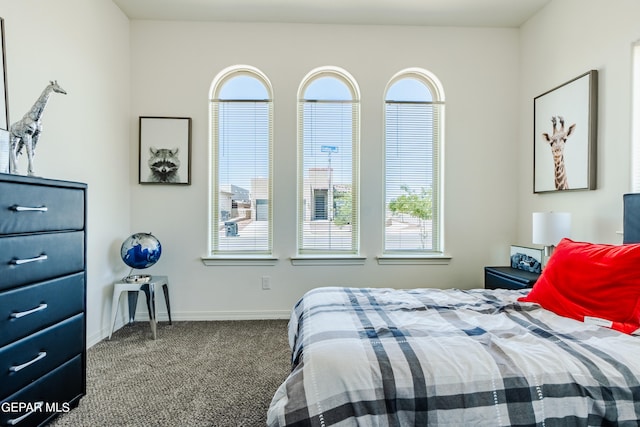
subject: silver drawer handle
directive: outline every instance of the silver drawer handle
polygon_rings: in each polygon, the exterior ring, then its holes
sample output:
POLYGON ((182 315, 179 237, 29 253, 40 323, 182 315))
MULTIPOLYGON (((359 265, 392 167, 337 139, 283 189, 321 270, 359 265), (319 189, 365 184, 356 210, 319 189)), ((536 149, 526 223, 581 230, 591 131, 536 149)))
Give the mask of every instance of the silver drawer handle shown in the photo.
POLYGON ((19 424, 22 421, 29 416, 36 412, 44 406, 44 401, 38 401, 33 404, 34 409, 17 418, 7 420, 7 425, 11 426, 19 424))
POLYGON ((49 209, 45 206, 39 207, 30 207, 14 205, 9 208, 12 210, 18 212, 36 211, 39 212, 47 212, 48 210, 49 209))
POLYGON ((15 365, 10 367, 9 370, 11 372, 17 372, 29 366, 46 357, 47 353, 43 351, 42 351, 33 359, 30 361, 20 365, 15 365))
POLYGON ((42 303, 37 307, 26 311, 13 313, 9 316, 15 319, 23 317, 40 311, 44 310, 49 306, 45 303, 42 303))
POLYGON ((15 259, 10 262, 11 264, 15 265, 19 265, 33 262, 47 260, 48 258, 47 254, 43 254, 41 255, 33 258, 23 259, 15 259))

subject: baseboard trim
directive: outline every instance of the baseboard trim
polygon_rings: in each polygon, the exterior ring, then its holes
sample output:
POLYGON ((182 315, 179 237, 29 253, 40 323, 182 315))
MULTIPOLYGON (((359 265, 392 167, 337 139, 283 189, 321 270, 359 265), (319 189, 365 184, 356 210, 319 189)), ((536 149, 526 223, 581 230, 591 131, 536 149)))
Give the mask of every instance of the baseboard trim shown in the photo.
MULTIPOLYGON (((192 312, 194 311, 184 312, 172 313, 172 320, 181 321, 205 321, 228 320, 257 320, 280 319, 289 319, 291 312, 290 310, 267 310, 263 311, 227 311, 205 312, 192 312)), ((157 314, 160 321, 168 321, 168 316, 166 312, 157 314)), ((148 320, 148 316, 146 316, 147 322, 148 320)))
MULTIPOLYGON (((290 319, 291 310, 264 310, 262 311, 206 311, 172 312, 172 321, 202 321, 257 320, 290 319)), ((90 348, 108 337, 110 332, 110 326, 87 336, 87 348, 90 348)), ((135 321, 148 322, 149 318, 147 311, 136 311, 135 321)), ((114 332, 123 327, 126 323, 123 318, 117 317, 114 332)), ((168 315, 166 311, 162 312, 161 311, 157 315, 160 322, 168 322, 168 315)))

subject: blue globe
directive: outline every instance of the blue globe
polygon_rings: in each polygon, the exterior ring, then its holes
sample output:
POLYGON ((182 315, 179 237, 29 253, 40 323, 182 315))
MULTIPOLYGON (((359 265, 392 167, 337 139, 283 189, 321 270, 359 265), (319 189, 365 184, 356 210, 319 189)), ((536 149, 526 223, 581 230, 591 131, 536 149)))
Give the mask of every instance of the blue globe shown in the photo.
POLYGON ((160 242, 156 237, 149 233, 135 233, 126 239, 121 246, 121 257, 125 264, 134 269, 142 269, 150 267, 158 261, 161 255, 162 250, 160 242))

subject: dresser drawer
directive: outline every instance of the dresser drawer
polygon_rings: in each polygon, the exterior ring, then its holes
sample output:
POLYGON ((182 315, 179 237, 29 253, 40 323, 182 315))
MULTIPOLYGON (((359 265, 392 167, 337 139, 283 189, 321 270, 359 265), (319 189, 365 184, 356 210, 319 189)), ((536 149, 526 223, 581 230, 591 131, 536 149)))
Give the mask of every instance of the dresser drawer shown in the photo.
POLYGON ((84 311, 85 300, 84 289, 84 273, 82 272, 60 278, 14 289, 0 293, 0 348, 16 340, 27 336, 34 332, 54 324, 73 315, 84 311))
POLYGON ((0 402, 8 411, 0 410, 0 426, 15 425, 22 427, 38 426, 58 412, 66 412, 72 407, 77 406, 79 398, 85 393, 83 356, 79 355, 32 384, 0 402), (16 410, 19 403, 31 404, 31 407, 20 411, 16 410))
POLYGON ((84 230, 84 202, 85 192, 81 189, 55 187, 18 183, 0 182, 0 234, 6 234, 66 230, 84 230))
POLYGON ((18 286, 66 275, 84 270, 84 231, 77 232, 55 233, 35 235, 0 237, 0 290, 7 289, 18 286))
POLYGON ((0 397, 5 397, 17 391, 83 351, 84 321, 84 314, 79 314, 71 318, 4 347, 0 348, 0 397))

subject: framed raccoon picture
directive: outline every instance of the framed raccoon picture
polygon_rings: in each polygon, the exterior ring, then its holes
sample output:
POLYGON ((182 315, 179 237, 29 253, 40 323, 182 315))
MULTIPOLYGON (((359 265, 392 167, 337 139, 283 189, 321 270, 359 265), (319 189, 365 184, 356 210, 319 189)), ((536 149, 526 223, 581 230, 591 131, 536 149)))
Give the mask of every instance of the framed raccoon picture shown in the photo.
POLYGON ((191 185, 191 118, 177 117, 161 117, 139 116, 139 184, 166 184, 191 185))

